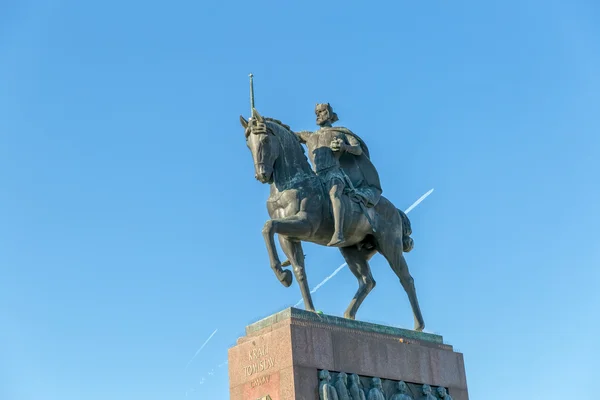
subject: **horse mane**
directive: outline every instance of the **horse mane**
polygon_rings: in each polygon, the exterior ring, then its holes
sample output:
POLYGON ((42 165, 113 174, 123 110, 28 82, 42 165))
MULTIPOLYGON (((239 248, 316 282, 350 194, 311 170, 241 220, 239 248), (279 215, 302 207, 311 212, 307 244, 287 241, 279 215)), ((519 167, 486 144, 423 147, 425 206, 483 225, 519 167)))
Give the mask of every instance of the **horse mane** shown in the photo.
MULTIPOLYGON (((305 150, 296 134, 293 131, 290 126, 285 124, 279 120, 274 118, 268 117, 262 117, 267 122, 273 123, 286 131, 286 135, 282 139, 286 141, 292 140, 295 144, 299 145, 299 147, 303 155, 305 154, 305 150)), ((282 135, 276 135, 280 137, 282 135)))
POLYGON ((285 124, 279 120, 269 117, 264 117, 264 119, 265 121, 269 121, 281 126, 291 132, 292 132, 292 130, 290 126, 285 124))

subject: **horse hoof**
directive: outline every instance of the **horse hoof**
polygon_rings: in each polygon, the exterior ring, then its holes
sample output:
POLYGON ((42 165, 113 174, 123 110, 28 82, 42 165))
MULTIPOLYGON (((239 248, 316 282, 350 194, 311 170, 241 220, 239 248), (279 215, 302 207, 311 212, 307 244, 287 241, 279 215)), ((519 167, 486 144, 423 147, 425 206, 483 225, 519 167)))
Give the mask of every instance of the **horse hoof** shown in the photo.
POLYGON ((415 323, 415 326, 414 330, 419 332, 423 331, 425 327, 424 323, 415 323))
POLYGON ((284 276, 283 277, 280 281, 285 287, 290 287, 292 283, 293 279, 293 277, 291 271, 287 270, 284 270, 283 273, 284 276))

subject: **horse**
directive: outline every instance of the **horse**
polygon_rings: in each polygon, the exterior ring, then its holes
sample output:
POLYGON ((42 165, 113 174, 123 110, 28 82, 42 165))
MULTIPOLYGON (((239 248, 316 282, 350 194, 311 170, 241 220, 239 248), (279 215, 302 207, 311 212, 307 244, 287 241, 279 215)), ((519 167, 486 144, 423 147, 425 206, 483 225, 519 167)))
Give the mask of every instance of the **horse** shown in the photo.
MULTIPOLYGON (((315 311, 305 271, 304 255, 301 242, 309 242, 327 246, 334 230, 331 202, 320 179, 312 169, 300 141, 290 127, 275 119, 263 117, 254 108, 249 121, 240 116, 240 121, 244 131, 246 142, 254 161, 255 177, 259 182, 270 185, 270 195, 267 201, 267 210, 270 218, 264 225, 262 230, 272 269, 280 282, 286 287, 290 286, 293 278, 290 271, 283 268, 276 248, 274 237, 277 233, 282 250, 288 258, 300 288, 306 311, 315 311)), ((377 252, 383 255, 398 278, 408 297, 413 313, 415 331, 422 331, 425 327, 418 301, 415 286, 403 253, 412 250, 411 228, 409 218, 382 195, 374 207, 362 209, 358 203, 346 196, 342 196, 345 205, 344 226, 345 241, 339 249, 350 270, 358 280, 358 289, 344 314, 345 318, 354 319, 361 304, 376 284, 370 270, 369 261, 377 252), (370 218, 365 217, 366 211, 370 218)))

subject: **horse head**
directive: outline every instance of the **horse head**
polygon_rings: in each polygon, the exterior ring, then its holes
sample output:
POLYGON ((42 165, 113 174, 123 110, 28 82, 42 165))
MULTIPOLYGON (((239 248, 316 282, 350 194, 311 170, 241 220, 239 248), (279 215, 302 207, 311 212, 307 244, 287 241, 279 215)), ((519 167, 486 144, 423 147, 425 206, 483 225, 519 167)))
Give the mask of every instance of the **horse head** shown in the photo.
POLYGON ((248 122, 240 115, 240 121, 245 130, 246 143, 252 154, 255 170, 255 178, 262 183, 273 183, 274 164, 278 157, 281 150, 279 143, 271 130, 267 128, 267 124, 264 118, 253 108, 252 116, 248 122))

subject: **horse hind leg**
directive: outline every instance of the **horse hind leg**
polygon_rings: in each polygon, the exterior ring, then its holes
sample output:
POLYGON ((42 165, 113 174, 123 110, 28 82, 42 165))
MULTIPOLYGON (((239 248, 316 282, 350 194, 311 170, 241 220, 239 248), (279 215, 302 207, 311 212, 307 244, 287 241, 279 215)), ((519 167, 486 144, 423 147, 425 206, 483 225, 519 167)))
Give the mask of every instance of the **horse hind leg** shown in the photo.
POLYGON ((366 297, 375 286, 376 283, 372 275, 368 261, 376 251, 363 249, 361 250, 356 246, 339 248, 351 272, 354 274, 358 281, 359 287, 357 291, 344 314, 344 317, 350 319, 355 319, 356 314, 360 306, 366 297))
POLYGON ((414 280, 410 274, 406 261, 403 255, 403 245, 402 234, 389 237, 385 237, 380 238, 378 243, 381 254, 386 258, 394 272, 399 278, 400 282, 408 296, 414 316, 414 329, 421 332, 425 326, 418 300, 414 280))
MULTIPOLYGON (((394 271, 400 279, 400 281, 409 298, 410 303, 413 311, 414 320, 415 331, 422 331, 425 326, 418 300, 414 283, 414 280, 410 274, 405 258, 402 253, 401 247, 400 247, 397 263, 397 268, 394 268, 394 271)), ((402 242, 400 242, 400 246, 402 246, 402 242)))
POLYGON ((305 271, 304 257, 301 242, 290 240, 280 235, 279 237, 279 241, 283 251, 292 265, 295 277, 300 287, 306 310, 309 311, 315 311, 305 271))

